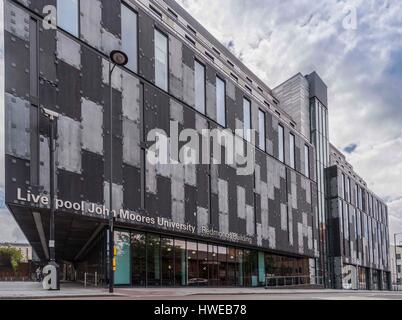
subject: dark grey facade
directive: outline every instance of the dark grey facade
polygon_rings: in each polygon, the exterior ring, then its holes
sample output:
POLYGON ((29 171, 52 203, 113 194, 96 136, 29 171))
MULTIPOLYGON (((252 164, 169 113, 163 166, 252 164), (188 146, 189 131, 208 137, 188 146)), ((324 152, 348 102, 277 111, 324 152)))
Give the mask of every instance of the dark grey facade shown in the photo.
POLYGON ((362 289, 389 289, 391 281, 390 251, 388 220, 388 210, 386 204, 368 189, 366 182, 355 173, 352 166, 346 161, 344 155, 331 145, 331 165, 327 168, 329 209, 330 214, 329 221, 330 230, 329 234, 330 252, 330 260, 332 265, 335 288, 362 289))
POLYGON ((298 128, 303 135, 308 138, 315 147, 316 154, 317 202, 318 213, 320 258, 317 265, 318 272, 322 275, 326 286, 339 289, 390 289, 389 242, 388 217, 387 207, 384 202, 367 189, 367 184, 353 171, 353 167, 347 162, 343 154, 330 144, 328 119, 329 109, 327 86, 315 71, 314 72, 305 76, 298 74, 276 87, 273 92, 280 102, 282 108, 296 120, 298 128), (345 190, 350 184, 351 196, 345 190))
MULTIPOLYGON (((72 16, 63 17, 64 12, 58 11, 58 30, 44 28, 42 11, 44 4, 58 5, 57 1, 7 1, 5 9, 6 203, 40 258, 48 259, 49 220, 48 205, 31 200, 49 192, 49 134, 47 121, 39 112, 42 107, 58 112, 56 166, 57 198, 68 203, 56 214, 56 254, 58 260, 78 264, 92 259, 93 251, 107 226, 107 215, 91 211, 92 206, 109 208, 110 155, 109 134, 113 134, 113 209, 125 213, 117 216, 116 227, 126 230, 136 230, 232 246, 290 257, 306 259, 308 272, 313 278, 316 274, 315 262, 319 255, 319 244, 315 146, 299 130, 295 121, 283 110, 269 88, 265 85, 173 1, 80 0, 72 16), (224 80, 226 128, 233 131, 244 127, 243 108, 244 98, 251 102, 251 126, 257 133, 254 145, 260 146, 259 112, 265 113, 265 150, 257 149, 255 175, 238 176, 234 165, 151 165, 145 160, 151 144, 145 139, 152 129, 159 128, 170 134, 170 121, 178 121, 180 130, 191 128, 196 130, 221 128, 217 106, 217 79, 224 80), (128 57, 138 64, 115 71, 112 81, 113 93, 113 133, 109 130, 109 112, 108 54, 114 49, 124 49, 133 45, 134 38, 136 52, 128 57), (195 65, 196 61, 205 67, 205 114, 196 110, 195 65), (161 89, 160 72, 162 62, 156 37, 162 34, 168 41, 167 70, 168 87, 161 89), (128 9, 136 22, 128 39, 121 20, 127 14, 128 9), (159 218, 180 225, 180 229, 158 224, 159 218), (294 160, 290 155, 289 135, 294 136, 294 160), (284 128, 283 145, 279 145, 278 128, 284 128), (215 231, 206 235, 202 228, 215 231), (281 147, 285 153, 282 162, 280 154, 281 147), (67 25, 59 26, 67 20, 67 25)), ((264 268, 262 278, 268 273, 264 268)))

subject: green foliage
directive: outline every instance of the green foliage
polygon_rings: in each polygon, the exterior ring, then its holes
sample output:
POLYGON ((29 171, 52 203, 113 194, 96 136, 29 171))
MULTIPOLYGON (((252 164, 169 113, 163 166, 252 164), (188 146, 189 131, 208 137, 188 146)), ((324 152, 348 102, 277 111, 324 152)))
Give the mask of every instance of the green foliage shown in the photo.
POLYGON ((23 257, 22 253, 18 249, 10 247, 0 247, 0 256, 3 261, 7 261, 10 264, 14 271, 17 271, 19 265, 23 257))

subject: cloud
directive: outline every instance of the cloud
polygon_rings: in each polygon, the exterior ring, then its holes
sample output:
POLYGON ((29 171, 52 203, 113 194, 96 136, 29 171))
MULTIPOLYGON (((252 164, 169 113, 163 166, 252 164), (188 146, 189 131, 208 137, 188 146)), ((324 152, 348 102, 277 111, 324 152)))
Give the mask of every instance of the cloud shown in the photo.
POLYGON ((219 40, 230 47, 231 51, 236 55, 258 76, 272 88, 299 72, 306 74, 316 70, 329 86, 330 139, 340 149, 349 150, 346 156, 356 170, 368 183, 369 188, 388 201, 390 216, 391 233, 398 229, 402 233, 402 201, 396 199, 402 197, 402 46, 402 17, 399 1, 353 0, 344 1, 334 0, 319 1, 301 0, 288 1, 274 0, 258 0, 254 1, 236 0, 178 0, 187 10, 219 40), (351 11, 357 14, 356 29, 344 29, 344 21, 351 11))
POLYGON ((10 214, 7 209, 0 209, 0 242, 9 242, 26 243, 27 241, 24 235, 12 216, 10 214))
POLYGON ((352 144, 354 143, 351 144, 344 148, 344 152, 348 153, 349 154, 353 153, 356 149, 359 146, 356 144, 352 144))

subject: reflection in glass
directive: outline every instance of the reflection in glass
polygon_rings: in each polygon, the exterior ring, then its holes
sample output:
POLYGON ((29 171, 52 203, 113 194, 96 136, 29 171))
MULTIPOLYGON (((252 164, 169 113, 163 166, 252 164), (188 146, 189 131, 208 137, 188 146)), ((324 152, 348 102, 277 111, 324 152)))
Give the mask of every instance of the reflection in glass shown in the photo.
POLYGON ((259 110, 259 148, 264 151, 266 150, 266 113, 261 110, 259 110))
POLYGON ((205 114, 205 101, 206 97, 205 92, 206 92, 205 87, 205 69, 204 65, 203 65, 197 61, 195 61, 195 104, 196 110, 200 112, 201 113, 205 114))
POLYGON ((187 241, 187 248, 188 278, 188 285, 191 286, 197 286, 198 284, 198 254, 197 243, 195 242, 187 241))
POLYGON ((216 97, 217 117, 217 121, 221 126, 226 127, 226 104, 225 99, 226 95, 225 82, 218 77, 216 79, 216 97))
POLYGON ((57 0, 57 23, 59 27, 77 37, 79 32, 78 29, 78 15, 79 11, 78 6, 78 0, 57 0))
POLYGON ((172 238, 161 238, 161 246, 162 268, 162 286, 174 286, 174 242, 172 238))
POLYGON ((203 243, 198 243, 198 262, 199 276, 198 285, 201 286, 207 286, 208 284, 208 245, 203 243))
POLYGON ((156 29, 154 33, 155 39, 155 84, 163 90, 168 91, 168 38, 163 34, 156 29))
POLYGON ((175 286, 186 286, 187 284, 187 272, 186 274, 187 269, 186 246, 186 241, 182 240, 175 239, 174 243, 175 257, 175 286))
POLYGON ((281 125, 279 125, 278 128, 278 159, 282 162, 284 162, 285 157, 284 150, 284 127, 281 125))
POLYGON ((131 239, 132 257, 132 286, 146 286, 146 238, 145 234, 141 233, 132 233, 131 239))
POLYGON ((114 283, 117 285, 130 285, 130 233, 126 232, 122 232, 116 231, 114 234, 115 247, 117 251, 116 262, 116 269, 114 277, 114 283))
POLYGON ((225 247, 220 247, 219 245, 218 249, 218 253, 219 273, 219 285, 222 286, 227 286, 227 248, 225 247))
POLYGON ((212 287, 216 287, 219 285, 218 276, 218 250, 217 246, 213 245, 208 245, 208 265, 209 273, 208 271, 209 276, 209 280, 208 285, 212 287))
POLYGON ((127 67, 134 72, 137 72, 137 14, 125 5, 123 3, 121 6, 122 40, 122 50, 127 54, 128 58, 128 62, 127 67))
POLYGON ((251 131, 250 133, 251 127, 251 104, 249 100, 244 98, 243 101, 243 121, 244 125, 243 138, 249 142, 251 142, 251 131))
POLYGON ((155 235, 149 235, 148 233, 147 238, 147 286, 161 286, 161 279, 160 256, 160 237, 155 235))

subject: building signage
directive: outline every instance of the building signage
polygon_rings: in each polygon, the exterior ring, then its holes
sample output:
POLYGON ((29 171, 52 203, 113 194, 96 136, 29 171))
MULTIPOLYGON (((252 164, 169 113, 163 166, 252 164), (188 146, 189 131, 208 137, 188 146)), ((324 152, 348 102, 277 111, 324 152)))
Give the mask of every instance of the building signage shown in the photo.
MULTIPOLYGON (((151 217, 138 213, 123 209, 118 210, 112 210, 112 213, 116 219, 120 219, 134 223, 149 225, 181 232, 196 234, 197 230, 196 226, 186 223, 180 223, 161 217, 151 217)), ((99 205, 83 201, 81 202, 76 202, 66 201, 62 199, 56 198, 54 203, 56 211, 61 210, 71 210, 75 212, 80 212, 84 215, 93 216, 95 215, 104 218, 108 218, 110 210, 104 205, 99 205)), ((252 238, 247 236, 231 232, 227 233, 218 231, 205 227, 201 227, 200 234, 206 237, 213 238, 217 238, 228 241, 235 242, 243 242, 252 244, 252 238)), ((29 203, 38 206, 50 206, 50 199, 48 195, 37 195, 28 190, 25 194, 19 187, 17 190, 17 200, 29 203)))

